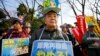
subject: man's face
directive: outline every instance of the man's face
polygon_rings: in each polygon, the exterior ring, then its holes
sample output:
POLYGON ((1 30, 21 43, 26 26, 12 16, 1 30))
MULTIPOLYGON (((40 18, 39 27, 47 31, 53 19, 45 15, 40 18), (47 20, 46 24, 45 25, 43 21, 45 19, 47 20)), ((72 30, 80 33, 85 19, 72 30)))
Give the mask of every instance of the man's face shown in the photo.
POLYGON ((57 19, 58 15, 54 12, 50 12, 46 14, 45 17, 45 24, 50 27, 54 27, 57 26, 57 19))

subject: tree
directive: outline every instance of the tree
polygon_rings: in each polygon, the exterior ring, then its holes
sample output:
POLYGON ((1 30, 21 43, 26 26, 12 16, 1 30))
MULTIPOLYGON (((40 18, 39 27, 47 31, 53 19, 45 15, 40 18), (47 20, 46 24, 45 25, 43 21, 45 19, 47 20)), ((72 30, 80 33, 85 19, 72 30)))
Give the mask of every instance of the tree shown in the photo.
POLYGON ((35 1, 37 0, 34 0, 32 8, 29 8, 28 2, 26 0, 26 5, 23 3, 21 3, 17 9, 18 12, 20 13, 24 13, 25 15, 25 22, 27 22, 27 21, 31 23, 32 27, 31 29, 32 31, 37 29, 41 27, 40 26, 43 24, 43 20, 42 19, 38 19, 38 17, 34 17, 35 12, 41 9, 40 6, 38 10, 33 9, 35 8, 35 1))
POLYGON ((96 19, 99 20, 100 12, 100 0, 94 0, 94 3, 91 3, 90 1, 90 9, 92 12, 95 17, 96 15, 96 19))
POLYGON ((84 17, 85 13, 85 8, 86 0, 66 0, 69 4, 73 11, 76 17, 77 15, 77 11, 81 12, 84 17), (77 5, 76 7, 76 3, 79 3, 81 7, 81 11, 80 8, 79 10, 77 5))
POLYGON ((18 8, 17 9, 18 12, 23 13, 27 13, 27 11, 28 11, 26 6, 24 4, 20 4, 18 8))
POLYGON ((0 4, 1 3, 3 8, 2 8, 10 19, 11 17, 4 4, 3 0, 0 0, 0 4))
POLYGON ((4 13, 2 9, 0 9, 0 19, 5 18, 6 18, 6 14, 4 13))

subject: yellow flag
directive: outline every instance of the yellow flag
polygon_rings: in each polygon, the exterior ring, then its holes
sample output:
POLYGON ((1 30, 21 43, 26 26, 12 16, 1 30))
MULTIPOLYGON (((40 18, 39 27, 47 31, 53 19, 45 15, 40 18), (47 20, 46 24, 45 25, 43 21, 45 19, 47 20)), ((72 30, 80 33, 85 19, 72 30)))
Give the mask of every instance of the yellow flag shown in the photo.
POLYGON ((94 29, 94 33, 95 32, 97 36, 100 36, 100 28, 97 22, 97 21, 94 16, 86 16, 85 18, 86 22, 88 25, 91 24, 95 25, 94 29))

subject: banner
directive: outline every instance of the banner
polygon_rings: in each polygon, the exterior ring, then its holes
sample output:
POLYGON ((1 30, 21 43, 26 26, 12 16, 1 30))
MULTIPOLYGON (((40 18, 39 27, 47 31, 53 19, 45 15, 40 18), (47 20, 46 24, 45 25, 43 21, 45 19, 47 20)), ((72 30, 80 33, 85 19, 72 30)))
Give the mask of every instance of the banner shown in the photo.
POLYGON ((23 54, 27 54, 28 53, 29 39, 30 38, 15 38, 13 39, 3 39, 2 42, 2 52, 1 56, 15 56, 23 54))
POLYGON ((86 21, 88 25, 93 24, 91 25, 95 25, 94 30, 94 31, 98 37, 99 35, 100 37, 100 28, 95 18, 93 17, 95 16, 86 16, 85 19, 86 17, 86 21))
POLYGON ((71 41, 63 41, 59 40, 61 41, 57 40, 37 40, 33 42, 32 51, 31 56, 73 56, 73 49, 71 41))

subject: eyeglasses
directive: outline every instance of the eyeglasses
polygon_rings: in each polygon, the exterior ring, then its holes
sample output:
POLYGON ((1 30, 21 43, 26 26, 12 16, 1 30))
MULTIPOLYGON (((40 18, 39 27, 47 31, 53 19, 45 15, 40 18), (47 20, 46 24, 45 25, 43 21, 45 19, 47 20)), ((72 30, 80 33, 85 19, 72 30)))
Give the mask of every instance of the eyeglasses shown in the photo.
POLYGON ((24 27, 27 28, 32 28, 30 27, 24 27))

